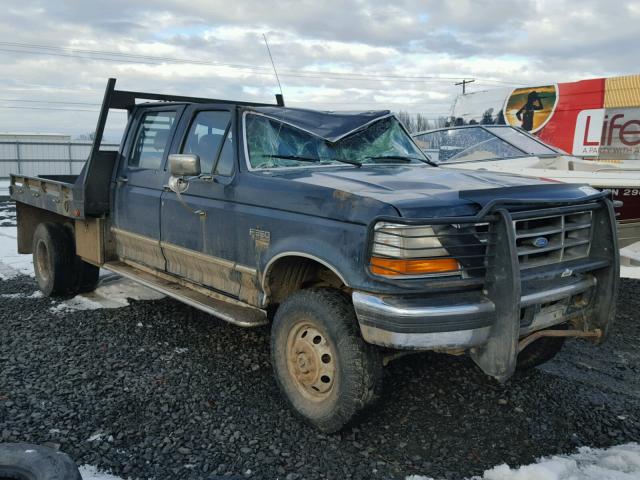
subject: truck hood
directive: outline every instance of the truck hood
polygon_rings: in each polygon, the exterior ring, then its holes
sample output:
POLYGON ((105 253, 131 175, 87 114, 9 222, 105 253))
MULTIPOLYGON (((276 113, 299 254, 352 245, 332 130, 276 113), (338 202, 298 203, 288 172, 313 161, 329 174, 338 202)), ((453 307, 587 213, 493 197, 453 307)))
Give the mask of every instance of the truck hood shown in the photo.
POLYGON ((543 179, 488 172, 467 171, 416 165, 377 165, 358 168, 319 168, 282 171, 273 174, 293 181, 333 189, 335 197, 340 197, 341 193, 347 198, 354 196, 373 199, 392 206, 404 217, 422 218, 473 214, 482 206, 495 198, 573 200, 588 196, 591 193, 581 190, 578 185, 553 183, 543 179), (487 191, 478 195, 479 191, 487 191))

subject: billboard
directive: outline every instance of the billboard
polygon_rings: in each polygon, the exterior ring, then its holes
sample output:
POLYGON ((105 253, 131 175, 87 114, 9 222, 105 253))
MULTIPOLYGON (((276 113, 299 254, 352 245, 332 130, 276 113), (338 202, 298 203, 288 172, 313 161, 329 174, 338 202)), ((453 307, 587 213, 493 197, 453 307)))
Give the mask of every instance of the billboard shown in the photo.
POLYGON ((640 159, 640 75, 622 77, 600 78, 580 81, 510 89, 499 89, 462 95, 458 97, 453 105, 451 123, 456 125, 477 124, 507 124, 524 129, 536 135, 542 140, 576 156, 604 161, 621 162, 640 159))
POLYGON ((504 108, 504 116, 507 123, 514 126, 518 126, 523 129, 531 133, 535 133, 543 128, 551 118, 556 106, 557 100, 557 87, 554 85, 520 88, 513 90, 507 99, 504 108))

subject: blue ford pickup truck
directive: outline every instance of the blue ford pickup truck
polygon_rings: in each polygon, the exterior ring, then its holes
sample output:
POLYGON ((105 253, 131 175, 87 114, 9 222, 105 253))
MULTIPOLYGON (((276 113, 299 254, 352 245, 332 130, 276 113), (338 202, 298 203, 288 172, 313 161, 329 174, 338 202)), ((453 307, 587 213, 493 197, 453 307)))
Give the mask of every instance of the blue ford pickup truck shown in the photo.
POLYGON ((96 288, 100 266, 244 328, 271 323, 272 362, 278 386, 294 411, 323 431, 336 431, 353 419, 379 395, 383 364, 406 352, 426 350, 470 356, 485 373, 504 382, 518 369, 532 368, 556 355, 566 337, 582 337, 597 344, 605 338, 614 315, 619 266, 614 209, 609 195, 585 186, 490 173, 457 171, 435 166, 415 144, 400 122, 386 110, 350 114, 285 108, 282 101, 269 105, 116 90, 113 78, 108 82, 91 155, 79 176, 11 177, 10 193, 17 205, 18 251, 33 254, 37 284, 46 295, 67 295, 96 288), (99 149, 109 110, 127 109, 129 121, 118 153, 99 149))

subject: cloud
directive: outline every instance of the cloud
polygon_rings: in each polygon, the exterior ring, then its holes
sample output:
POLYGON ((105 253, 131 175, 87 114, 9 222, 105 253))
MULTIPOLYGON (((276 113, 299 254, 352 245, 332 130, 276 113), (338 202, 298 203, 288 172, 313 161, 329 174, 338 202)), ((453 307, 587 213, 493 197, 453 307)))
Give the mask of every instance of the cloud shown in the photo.
POLYGON ((333 109, 400 108, 433 116, 445 112, 460 88, 453 85, 455 78, 477 78, 470 91, 513 84, 576 80, 587 77, 634 73, 637 64, 633 48, 640 18, 640 1, 606 2, 595 0, 480 0, 318 1, 193 0, 187 4, 177 0, 88 2, 76 0, 62 2, 5 0, 0 25, 0 131, 59 131, 76 134, 92 131, 96 113, 107 77, 117 76, 120 88, 271 102, 277 87, 261 34, 266 32, 285 91, 285 99, 293 105, 333 109), (73 102, 77 104, 39 103, 49 101, 73 102), (102 55, 94 52, 117 52, 121 55, 102 55))

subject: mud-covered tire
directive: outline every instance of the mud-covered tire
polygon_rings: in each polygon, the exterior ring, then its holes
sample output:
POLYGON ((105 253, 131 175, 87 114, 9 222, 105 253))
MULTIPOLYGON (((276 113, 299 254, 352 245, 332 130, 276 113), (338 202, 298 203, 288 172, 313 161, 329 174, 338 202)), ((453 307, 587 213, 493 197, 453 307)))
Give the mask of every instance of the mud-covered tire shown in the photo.
POLYGON ((273 321, 271 339, 271 358, 278 386, 292 409, 307 422, 325 432, 331 433, 339 430, 352 421, 378 398, 382 381, 382 363, 380 354, 377 348, 364 342, 360 335, 354 310, 348 296, 338 290, 326 288, 313 288, 296 292, 280 305, 273 321))
POLYGON ((81 480, 81 476, 75 464, 68 455, 50 448, 22 443, 5 443, 0 445, 0 479, 25 480, 81 480))
POLYGON ((74 293, 77 287, 75 248, 70 235, 64 225, 52 222, 40 223, 34 233, 32 246, 35 277, 41 291, 47 296, 62 295, 74 293))
POLYGON ((543 364, 554 358, 561 350, 567 337, 542 337, 527 346, 523 351, 518 354, 516 368, 520 371, 526 371, 543 364))

